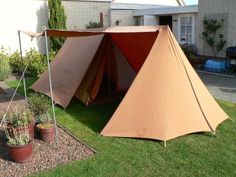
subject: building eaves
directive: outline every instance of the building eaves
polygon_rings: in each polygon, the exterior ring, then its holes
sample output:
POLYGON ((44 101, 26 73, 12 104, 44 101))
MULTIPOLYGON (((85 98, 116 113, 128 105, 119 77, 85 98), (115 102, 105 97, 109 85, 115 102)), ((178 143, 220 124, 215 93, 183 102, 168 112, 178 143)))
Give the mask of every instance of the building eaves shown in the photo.
POLYGON ((150 9, 146 9, 134 10, 133 13, 134 16, 152 15, 167 15, 176 14, 193 13, 198 13, 198 5, 190 5, 192 6, 187 6, 171 7, 156 8, 150 9))

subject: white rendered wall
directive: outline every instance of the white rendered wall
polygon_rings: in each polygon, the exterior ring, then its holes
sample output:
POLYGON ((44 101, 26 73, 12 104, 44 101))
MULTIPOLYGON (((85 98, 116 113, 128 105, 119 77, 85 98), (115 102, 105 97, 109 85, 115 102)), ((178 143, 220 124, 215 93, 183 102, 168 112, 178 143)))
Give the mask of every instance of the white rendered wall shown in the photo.
MULTIPOLYGON (((0 45, 9 48, 12 53, 16 50, 19 50, 18 34, 17 31, 20 30, 39 32, 41 31, 42 26, 47 25, 48 14, 48 10, 47 6, 46 1, 36 0, 1 0, 0 11, 0 45)), ((23 51, 32 47, 38 49, 39 47, 43 53, 44 51, 44 39, 38 45, 35 39, 33 41, 28 37, 22 34, 22 45, 23 51)))
POLYGON ((110 21, 109 25, 112 26, 134 26, 135 24, 135 18, 133 16, 133 11, 131 10, 112 10, 114 9, 110 10, 110 16, 109 23, 110 21), (118 21, 119 24, 115 23, 118 21))
POLYGON ((110 7, 110 2, 102 2, 96 1, 98 2, 87 1, 89 2, 83 1, 63 1, 62 3, 65 9, 65 10, 67 17, 67 29, 85 29, 88 24, 90 21, 95 22, 100 22, 100 13, 103 13, 103 21, 104 27, 108 27, 108 10, 110 7))
POLYGON ((147 26, 153 26, 158 24, 158 21, 156 16, 148 15, 144 15, 144 25, 147 26))

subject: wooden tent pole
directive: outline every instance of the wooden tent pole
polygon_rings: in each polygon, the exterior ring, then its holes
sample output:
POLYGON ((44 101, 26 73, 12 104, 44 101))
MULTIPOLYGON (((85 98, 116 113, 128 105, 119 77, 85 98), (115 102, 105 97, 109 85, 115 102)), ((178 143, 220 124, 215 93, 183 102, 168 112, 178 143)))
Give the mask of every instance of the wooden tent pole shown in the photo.
POLYGON ((47 32, 45 29, 44 33, 45 31, 45 37, 46 53, 47 58, 48 72, 49 84, 50 90, 50 94, 51 98, 52 110, 54 123, 55 133, 56 143, 58 146, 58 134, 57 125, 55 113, 54 101, 53 94, 52 83, 51 76, 50 63, 49 58, 48 45, 47 36, 47 32))

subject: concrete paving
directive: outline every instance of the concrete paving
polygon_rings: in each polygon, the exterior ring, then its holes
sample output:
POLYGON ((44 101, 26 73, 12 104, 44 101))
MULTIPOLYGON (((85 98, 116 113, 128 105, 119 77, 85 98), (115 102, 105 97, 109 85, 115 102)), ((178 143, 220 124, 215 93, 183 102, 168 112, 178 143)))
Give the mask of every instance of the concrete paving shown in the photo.
POLYGON ((225 75, 210 73, 206 73, 198 72, 198 74, 204 83, 207 87, 210 92, 215 98, 231 102, 236 103, 236 75, 225 75))

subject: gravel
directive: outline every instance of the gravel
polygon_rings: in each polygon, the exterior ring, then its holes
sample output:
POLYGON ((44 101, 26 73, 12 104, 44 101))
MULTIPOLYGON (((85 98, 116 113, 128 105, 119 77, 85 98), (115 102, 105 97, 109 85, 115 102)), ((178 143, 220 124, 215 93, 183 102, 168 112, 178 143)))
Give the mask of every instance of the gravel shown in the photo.
POLYGON ((6 139, 3 131, 0 129, 0 177, 11 177, 15 176, 20 177, 25 176, 36 173, 56 167, 57 165, 64 164, 77 160, 82 160, 92 156, 95 152, 91 149, 69 134, 62 128, 58 127, 59 143, 57 147, 55 142, 47 143, 37 139, 34 140, 33 145, 33 153, 32 157, 30 161, 24 164, 19 164, 12 161, 10 159, 6 145, 6 139))

